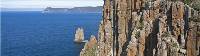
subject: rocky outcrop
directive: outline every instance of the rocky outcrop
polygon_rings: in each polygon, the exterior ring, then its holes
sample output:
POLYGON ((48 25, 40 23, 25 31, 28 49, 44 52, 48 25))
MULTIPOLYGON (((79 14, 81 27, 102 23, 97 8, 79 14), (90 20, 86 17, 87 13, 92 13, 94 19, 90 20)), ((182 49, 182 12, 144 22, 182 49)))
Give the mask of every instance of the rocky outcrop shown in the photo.
POLYGON ((91 35, 90 41, 85 43, 85 45, 83 49, 81 50, 80 55, 81 56, 97 56, 97 41, 95 36, 93 35, 91 35))
POLYGON ((84 42, 84 30, 81 28, 79 28, 76 30, 74 42, 81 43, 83 40, 84 42))
POLYGON ((200 12, 192 8, 180 1, 168 0, 116 0, 105 0, 104 3, 103 15, 103 19, 99 27, 98 39, 96 53, 97 56, 112 56, 110 55, 119 56, 195 56, 200 55, 199 53, 200 45, 200 33, 199 35, 200 29, 200 12))

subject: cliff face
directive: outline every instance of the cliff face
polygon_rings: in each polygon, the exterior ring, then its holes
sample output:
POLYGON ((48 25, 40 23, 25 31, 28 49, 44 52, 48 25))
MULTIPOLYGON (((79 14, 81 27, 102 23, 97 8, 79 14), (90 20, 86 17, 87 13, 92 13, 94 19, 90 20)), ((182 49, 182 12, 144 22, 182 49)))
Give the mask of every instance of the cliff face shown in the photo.
POLYGON ((199 51, 200 47, 200 12, 197 11, 185 4, 180 1, 158 0, 151 1, 147 0, 105 0, 104 3, 103 15, 103 19, 100 25, 99 30, 97 46, 96 53, 94 53, 98 56, 108 56, 112 55, 117 56, 170 56, 195 56, 200 55, 199 51))

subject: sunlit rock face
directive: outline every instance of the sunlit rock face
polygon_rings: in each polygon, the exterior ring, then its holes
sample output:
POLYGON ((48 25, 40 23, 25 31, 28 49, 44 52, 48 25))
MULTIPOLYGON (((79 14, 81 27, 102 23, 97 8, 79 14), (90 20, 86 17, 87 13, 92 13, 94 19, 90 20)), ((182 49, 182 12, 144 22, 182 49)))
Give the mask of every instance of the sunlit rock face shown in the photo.
POLYGON ((106 0, 104 1, 103 14, 103 19, 99 27, 98 39, 96 53, 97 56, 108 56, 112 55, 117 56, 197 56, 199 55, 200 43, 200 12, 190 7, 182 2, 182 0, 173 1, 169 0, 106 0))
POLYGON ((81 43, 84 39, 84 30, 81 28, 79 28, 76 30, 74 42, 81 43))
POLYGON ((81 50, 80 55, 81 56, 97 56, 97 41, 95 36, 93 35, 91 35, 89 42, 86 42, 84 48, 81 50))

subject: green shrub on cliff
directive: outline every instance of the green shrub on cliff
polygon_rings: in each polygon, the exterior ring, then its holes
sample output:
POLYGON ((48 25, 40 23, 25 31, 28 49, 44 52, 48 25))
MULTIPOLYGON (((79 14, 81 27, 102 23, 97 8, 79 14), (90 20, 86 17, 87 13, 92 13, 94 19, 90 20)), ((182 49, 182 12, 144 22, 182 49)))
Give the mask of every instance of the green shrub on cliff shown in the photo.
POLYGON ((167 32, 165 32, 160 36, 163 37, 169 37, 171 35, 167 32))
POLYGON ((137 25, 137 29, 143 30, 142 29, 144 28, 144 24, 143 19, 140 19, 140 20, 137 25))
POLYGON ((183 2, 188 5, 189 5, 196 10, 200 11, 200 0, 184 0, 183 2))
POLYGON ((197 36, 200 37, 200 31, 197 31, 197 36))
POLYGON ((184 3, 189 5, 191 1, 189 0, 185 0, 183 1, 184 3))
POLYGON ((135 37, 138 38, 140 37, 140 31, 138 31, 135 33, 135 37))
POLYGON ((195 9, 196 10, 200 11, 200 0, 196 0, 198 1, 194 1, 191 3, 191 7, 195 9))

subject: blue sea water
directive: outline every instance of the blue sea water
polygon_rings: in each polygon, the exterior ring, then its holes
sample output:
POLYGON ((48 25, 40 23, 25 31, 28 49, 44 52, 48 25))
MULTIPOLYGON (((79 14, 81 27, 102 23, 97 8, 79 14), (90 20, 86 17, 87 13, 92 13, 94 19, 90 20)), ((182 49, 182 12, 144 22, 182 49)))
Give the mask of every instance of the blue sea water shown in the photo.
POLYGON ((62 13, 44 14, 40 12, 35 12, 31 11, 33 12, 1 12, 1 36, 1 51, 2 56, 79 56, 79 53, 81 49, 82 49, 84 44, 78 44, 73 42, 76 28, 80 27, 84 28, 85 38, 85 39, 89 39, 90 35, 92 35, 92 34, 97 36, 98 28, 98 26, 100 22, 102 16, 101 13, 74 13, 66 14, 62 13))

